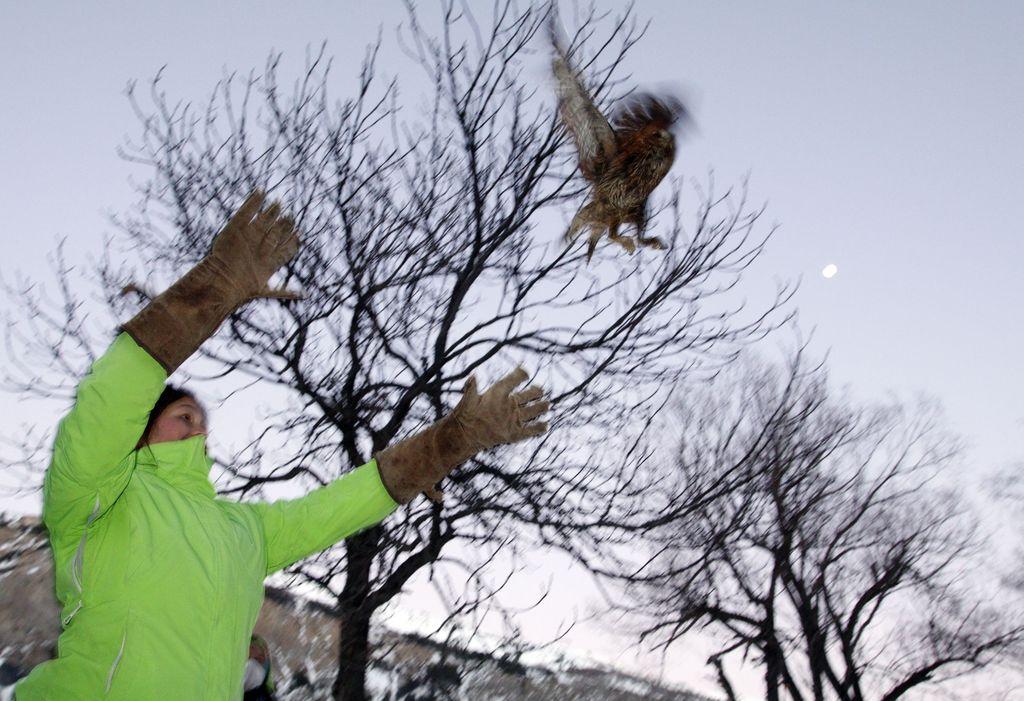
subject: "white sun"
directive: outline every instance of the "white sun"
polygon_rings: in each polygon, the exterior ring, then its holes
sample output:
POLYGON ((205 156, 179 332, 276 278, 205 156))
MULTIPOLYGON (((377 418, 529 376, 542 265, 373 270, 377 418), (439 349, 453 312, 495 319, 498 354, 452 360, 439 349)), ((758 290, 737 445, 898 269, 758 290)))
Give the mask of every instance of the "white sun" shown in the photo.
POLYGON ((830 263, 823 268, 821 272, 822 276, 828 279, 833 278, 838 272, 838 267, 834 264, 830 263))

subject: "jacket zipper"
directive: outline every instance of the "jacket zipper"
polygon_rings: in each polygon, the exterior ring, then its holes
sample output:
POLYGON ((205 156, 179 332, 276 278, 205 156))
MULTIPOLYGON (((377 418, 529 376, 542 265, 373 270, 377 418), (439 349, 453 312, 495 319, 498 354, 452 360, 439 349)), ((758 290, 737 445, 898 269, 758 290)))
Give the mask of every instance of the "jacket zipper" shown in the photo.
POLYGON ((78 592, 78 602, 75 608, 62 620, 62 624, 66 627, 82 607, 83 587, 82 583, 84 550, 86 544, 89 528, 99 513, 101 505, 99 495, 97 495, 95 501, 93 511, 87 519, 85 527, 71 564, 71 573, 72 581, 78 592))
POLYGON ((115 672, 122 658, 126 641, 127 631, 125 631, 123 635, 120 647, 117 655, 109 671, 106 683, 105 693, 109 693, 110 691, 115 672))

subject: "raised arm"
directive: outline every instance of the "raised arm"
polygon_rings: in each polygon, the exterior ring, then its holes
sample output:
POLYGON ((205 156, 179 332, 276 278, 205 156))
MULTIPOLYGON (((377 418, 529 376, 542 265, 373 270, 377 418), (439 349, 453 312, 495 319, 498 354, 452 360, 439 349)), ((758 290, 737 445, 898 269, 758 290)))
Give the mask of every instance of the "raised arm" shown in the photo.
POLYGON ((167 374, 163 368, 127 334, 122 333, 95 363, 78 387, 74 407, 58 426, 52 459, 44 481, 44 520, 52 535, 59 536, 62 531, 74 532, 85 527, 89 521, 103 513, 124 489, 132 470, 123 460, 133 451, 146 426, 149 413, 162 391, 167 374))
POLYGON ((280 216, 278 204, 260 212, 263 196, 257 192, 251 195, 215 239, 210 252, 191 270, 130 320, 109 350, 97 361, 79 387, 74 407, 58 428, 52 460, 44 482, 44 518, 53 538, 77 533, 109 508, 123 490, 132 472, 125 458, 133 451, 145 428, 148 416, 163 388, 166 377, 199 347, 234 309, 252 299, 264 296, 295 296, 267 289, 269 277, 295 254, 299 244, 291 221, 280 216))
POLYGON ((149 304, 123 327, 130 335, 171 373, 213 334, 226 317, 246 302, 262 297, 295 298, 295 293, 267 288, 269 278, 296 254, 300 242, 290 219, 280 216, 280 207, 276 202, 264 211, 259 211, 264 196, 259 192, 253 192, 214 240, 210 253, 183 277, 149 304))

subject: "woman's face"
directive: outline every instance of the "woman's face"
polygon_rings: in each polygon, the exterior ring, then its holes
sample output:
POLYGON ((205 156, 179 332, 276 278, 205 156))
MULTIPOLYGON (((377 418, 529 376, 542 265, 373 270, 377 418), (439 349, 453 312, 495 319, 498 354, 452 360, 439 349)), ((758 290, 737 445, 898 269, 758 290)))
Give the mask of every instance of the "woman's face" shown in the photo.
POLYGON ((151 445, 165 442, 182 440, 199 435, 206 435, 207 431, 205 414, 197 402, 190 397, 183 397, 168 405, 157 418, 151 428, 146 442, 151 445))

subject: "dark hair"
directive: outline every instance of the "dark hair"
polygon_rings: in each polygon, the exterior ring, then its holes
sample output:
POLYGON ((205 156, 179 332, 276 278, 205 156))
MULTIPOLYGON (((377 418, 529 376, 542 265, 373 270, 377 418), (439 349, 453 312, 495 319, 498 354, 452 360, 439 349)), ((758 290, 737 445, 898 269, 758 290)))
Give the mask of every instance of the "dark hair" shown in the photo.
POLYGON ((198 403, 196 396, 189 390, 169 384, 167 384, 151 410, 145 429, 140 440, 140 444, 146 443, 148 439, 149 433, 160 414, 171 404, 180 399, 185 398, 189 398, 198 403))

